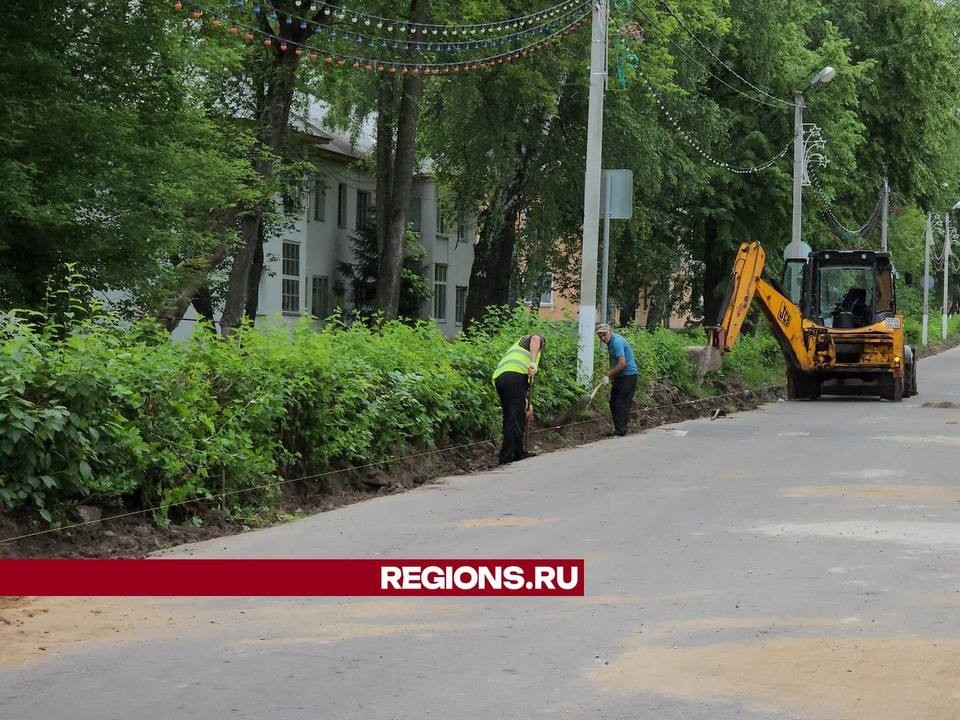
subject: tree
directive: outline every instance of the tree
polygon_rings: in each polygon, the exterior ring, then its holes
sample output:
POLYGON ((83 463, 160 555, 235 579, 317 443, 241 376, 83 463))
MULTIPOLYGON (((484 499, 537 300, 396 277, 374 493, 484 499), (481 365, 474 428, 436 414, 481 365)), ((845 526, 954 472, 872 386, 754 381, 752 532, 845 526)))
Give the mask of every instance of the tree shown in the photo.
MULTIPOLYGON (((258 146, 251 159, 253 167, 265 187, 272 188, 278 162, 296 159, 291 152, 289 137, 290 114, 297 85, 297 71, 301 61, 302 49, 317 30, 337 18, 338 0, 332 0, 311 12, 302 9, 292 0, 269 0, 256 16, 260 31, 265 39, 255 52, 263 54, 252 58, 249 93, 258 146), (307 17, 300 19, 300 12, 306 12, 307 17)), ((244 209, 240 217, 240 243, 233 255, 221 324, 225 334, 237 326, 247 310, 249 297, 256 292, 263 266, 264 213, 268 211, 269 199, 244 209)))
MULTIPOLYGON (((377 292, 379 285, 378 273, 380 266, 378 234, 375 224, 370 223, 352 235, 352 248, 355 264, 341 263, 339 267, 340 273, 347 277, 351 287, 355 311, 361 318, 370 319, 379 309, 377 302, 377 292)), ((407 233, 404 245, 404 256, 401 272, 397 317, 414 321, 419 320, 424 303, 432 296, 427 282, 423 262, 425 251, 412 233, 407 233)))
MULTIPOLYGON (((233 238, 232 209, 249 198, 250 172, 243 159, 252 140, 247 133, 208 117, 198 97, 203 90, 190 68, 209 68, 213 58, 184 36, 166 3, 104 0, 95 6, 78 0, 41 0, 37 2, 15 2, 0 33, 7 51, 0 58, 0 80, 6 100, 0 104, 0 307, 40 305, 46 278, 70 261, 95 290, 124 289, 138 307, 152 307, 183 281, 188 270, 177 260, 229 245, 233 238)), ((216 65, 229 67, 234 57, 229 48, 218 48, 216 65)))

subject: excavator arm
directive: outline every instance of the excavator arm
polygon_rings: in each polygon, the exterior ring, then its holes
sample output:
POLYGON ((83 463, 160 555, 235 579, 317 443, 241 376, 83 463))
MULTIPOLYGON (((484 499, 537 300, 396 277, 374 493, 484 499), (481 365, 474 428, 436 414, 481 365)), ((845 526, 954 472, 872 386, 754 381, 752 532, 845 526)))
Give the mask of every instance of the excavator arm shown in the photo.
POLYGON ((739 337, 751 303, 757 298, 789 364, 796 369, 810 372, 814 366, 814 353, 822 351, 823 337, 819 343, 812 323, 805 323, 798 307, 780 291, 778 287, 765 276, 765 252, 759 243, 744 243, 738 250, 717 325, 708 329, 709 353, 712 357, 712 365, 717 365, 722 355, 733 347, 739 337))

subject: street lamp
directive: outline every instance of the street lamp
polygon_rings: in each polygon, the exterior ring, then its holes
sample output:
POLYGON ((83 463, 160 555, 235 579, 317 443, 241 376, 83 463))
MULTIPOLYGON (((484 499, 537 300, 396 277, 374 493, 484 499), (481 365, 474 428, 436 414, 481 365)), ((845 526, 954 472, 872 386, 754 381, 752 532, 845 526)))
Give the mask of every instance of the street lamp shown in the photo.
POLYGON ((790 250, 786 255, 791 258, 802 259, 801 251, 802 178, 804 162, 806 162, 802 112, 804 105, 803 93, 810 88, 829 83, 835 76, 835 69, 827 65, 811 78, 806 88, 795 93, 795 126, 794 161, 792 236, 790 250))
MULTIPOLYGON (((950 209, 944 214, 944 236, 943 263, 943 297, 942 320, 942 339, 946 340, 948 331, 949 291, 949 279, 950 257, 951 244, 950 223, 950 209)), ((960 210, 960 201, 951 208, 954 211, 960 210)))

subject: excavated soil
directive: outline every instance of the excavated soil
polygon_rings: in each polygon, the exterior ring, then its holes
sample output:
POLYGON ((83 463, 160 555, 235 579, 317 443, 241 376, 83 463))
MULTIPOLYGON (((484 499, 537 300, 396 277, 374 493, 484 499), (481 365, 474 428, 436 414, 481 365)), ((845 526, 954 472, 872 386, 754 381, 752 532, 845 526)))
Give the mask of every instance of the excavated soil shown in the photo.
MULTIPOLYGON (((27 520, 0 513, 0 558, 53 557, 140 557, 165 547, 238 533, 250 529, 216 509, 198 504, 187 509, 191 521, 159 528, 146 513, 114 518, 105 510, 102 520, 49 533, 44 523, 36 519, 27 520)), ((272 516, 259 518, 258 527, 328 510, 373 497, 402 492, 439 477, 486 470, 496 466, 497 446, 489 440, 413 455, 379 465, 344 471, 315 480, 286 483, 272 516)), ((782 389, 776 385, 748 391, 738 382, 715 383, 706 398, 693 399, 668 383, 656 380, 648 386, 646 398, 634 405, 634 427, 639 431, 667 423, 704 416, 724 415, 782 397, 782 389)), ((599 440, 611 429, 610 415, 599 398, 578 420, 562 428, 532 427, 529 446, 536 454, 599 440)))

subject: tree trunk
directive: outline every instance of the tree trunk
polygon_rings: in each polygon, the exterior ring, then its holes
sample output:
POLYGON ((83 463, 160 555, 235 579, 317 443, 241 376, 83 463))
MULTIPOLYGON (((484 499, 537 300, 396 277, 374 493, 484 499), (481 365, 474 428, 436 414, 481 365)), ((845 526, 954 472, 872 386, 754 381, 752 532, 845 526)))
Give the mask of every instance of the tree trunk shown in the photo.
MULTIPOLYGON (((294 94, 296 75, 300 57, 289 47, 283 52, 279 40, 288 40, 293 44, 304 44, 314 32, 314 26, 301 29, 299 21, 289 24, 283 22, 287 15, 299 15, 303 11, 291 0, 272 0, 270 4, 277 14, 276 27, 272 26, 266 11, 257 14, 261 30, 277 39, 272 46, 272 57, 264 103, 258 103, 256 120, 260 128, 260 145, 258 152, 264 151, 281 161, 285 156, 290 110, 294 94)), ((262 266, 255 268, 258 255, 262 258, 263 218, 262 210, 256 209, 243 217, 241 229, 241 244, 234 256, 221 323, 221 331, 226 335, 234 330, 248 309, 251 286, 258 287, 262 266)), ((270 193, 274 158, 259 158, 254 163, 255 170, 270 193)), ((311 20, 314 25, 324 25, 335 17, 334 13, 327 14, 322 10, 337 6, 339 2, 332 0, 315 13, 311 20)))
POLYGON ((481 214, 479 220, 480 227, 479 240, 475 247, 463 323, 464 331, 474 322, 482 318, 487 308, 491 306, 508 305, 510 301, 511 279, 514 268, 514 248, 517 236, 516 225, 522 182, 515 182, 509 187, 500 190, 494 200, 481 214))
POLYGON ((255 252, 248 277, 248 296, 245 308, 245 316, 249 319, 251 323, 255 322, 259 306, 259 286, 264 264, 263 237, 263 225, 261 222, 259 242, 256 244, 255 252))
POLYGON ((715 218, 709 217, 705 220, 704 253, 703 294, 704 321, 706 325, 714 325, 717 321, 725 289, 725 284, 730 271, 730 253, 724 248, 720 235, 719 223, 715 218))
POLYGON ((638 291, 630 295, 631 299, 626 304, 622 306, 618 323, 620 327, 629 327, 634 324, 638 303, 638 299, 639 291, 638 291))
MULTIPOLYGON (((402 78, 402 94, 397 122, 396 137, 391 173, 385 173, 381 164, 390 152, 378 150, 378 213, 382 208, 385 215, 377 217, 378 233, 378 271, 375 306, 388 321, 398 317, 400 284, 408 210, 410 204, 414 166, 419 108, 423 85, 422 75, 409 73, 402 78), (389 186, 389 198, 381 206, 380 195, 389 186)), ((427 14, 427 0, 411 0, 410 17, 416 22, 423 22, 427 14)), ((381 100, 392 100, 392 93, 381 87, 381 100)), ((380 141, 380 131, 387 129, 378 123, 378 144, 380 141)))
POLYGON ((651 282, 648 294, 648 302, 647 315, 645 323, 645 327, 647 331, 652 332, 663 325, 666 314, 667 299, 666 282, 666 278, 662 277, 656 277, 651 282))
POLYGON ((463 322, 464 331, 483 317, 487 307, 510 304, 511 279, 514 269, 514 248, 517 237, 517 223, 527 179, 527 170, 535 149, 524 145, 520 150, 520 157, 513 176, 507 184, 497 189, 488 205, 477 220, 480 228, 479 240, 475 247, 463 322))
MULTIPOLYGON (((214 322, 214 316, 213 299, 208 285, 204 285, 197 290, 193 298, 192 303, 199 317, 205 321, 212 323, 214 322)), ((211 324, 208 329, 216 334, 215 325, 211 324)))
POLYGON ((200 289, 207 284, 210 273, 222 264, 229 254, 233 239, 232 228, 236 220, 236 210, 230 210, 211 219, 212 225, 228 238, 206 255, 189 258, 178 263, 176 269, 184 273, 184 278, 175 294, 159 307, 154 314, 155 319, 165 326, 167 330, 172 332, 181 321, 186 311, 200 289))

